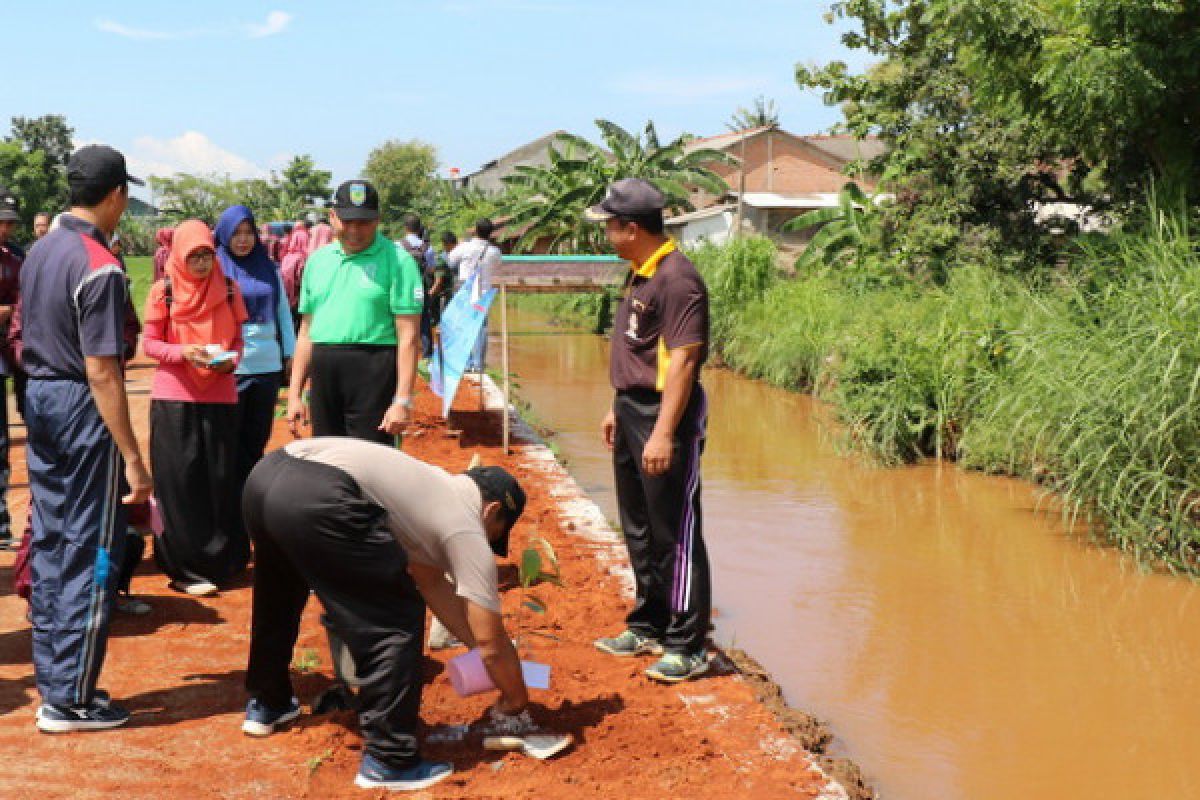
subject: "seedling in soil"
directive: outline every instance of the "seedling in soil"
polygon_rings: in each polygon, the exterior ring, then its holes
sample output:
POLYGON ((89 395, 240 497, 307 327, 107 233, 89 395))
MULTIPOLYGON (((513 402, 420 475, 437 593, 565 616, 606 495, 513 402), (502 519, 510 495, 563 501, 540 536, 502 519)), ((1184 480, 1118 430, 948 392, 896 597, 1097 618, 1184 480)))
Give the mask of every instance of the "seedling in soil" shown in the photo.
POLYGON ((309 758, 306 762, 307 769, 310 777, 319 769, 322 764, 333 756, 333 749, 328 749, 319 755, 309 758))
MULTIPOLYGON (((546 602, 541 598, 528 590, 543 581, 562 588, 559 563, 554 549, 544 537, 534 536, 529 541, 529 546, 522 551, 518 566, 518 574, 522 595, 521 606, 537 614, 544 614, 548 609, 546 602)), ((518 614, 518 632, 517 641, 524 642, 524 632, 520 614, 518 614)))
POLYGON ((297 654, 291 667, 298 673, 305 674, 310 672, 317 668, 320 664, 320 658, 318 652, 312 648, 304 648, 297 654))

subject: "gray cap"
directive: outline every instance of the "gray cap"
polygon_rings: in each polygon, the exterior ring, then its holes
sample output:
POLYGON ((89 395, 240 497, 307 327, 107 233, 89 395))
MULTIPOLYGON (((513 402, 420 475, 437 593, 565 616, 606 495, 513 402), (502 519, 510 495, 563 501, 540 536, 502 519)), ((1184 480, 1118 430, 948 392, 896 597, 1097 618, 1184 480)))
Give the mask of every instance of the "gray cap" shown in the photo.
POLYGON ((665 195, 650 182, 639 178, 629 178, 617 181, 610 186, 603 201, 597 205, 587 209, 584 214, 586 219, 596 222, 601 222, 616 216, 631 217, 645 216, 662 212, 666 203, 665 195))
POLYGON ((0 186, 0 221, 15 221, 19 220, 19 206, 17 198, 6 187, 0 186))

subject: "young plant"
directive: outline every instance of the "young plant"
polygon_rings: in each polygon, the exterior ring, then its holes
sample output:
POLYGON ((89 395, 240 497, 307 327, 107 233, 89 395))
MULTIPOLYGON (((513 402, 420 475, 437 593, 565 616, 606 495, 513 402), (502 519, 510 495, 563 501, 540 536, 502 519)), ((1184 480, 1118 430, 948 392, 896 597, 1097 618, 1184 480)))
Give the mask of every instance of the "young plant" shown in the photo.
MULTIPOLYGON (((554 549, 546 539, 540 536, 533 536, 529 541, 529 545, 522 551, 518 565, 518 573, 522 594, 522 606, 537 614, 544 614, 548 609, 546 602, 540 597, 529 591, 533 586, 543 582, 562 587, 559 563, 554 549)), ((518 614, 518 641, 522 640, 523 625, 518 614)))

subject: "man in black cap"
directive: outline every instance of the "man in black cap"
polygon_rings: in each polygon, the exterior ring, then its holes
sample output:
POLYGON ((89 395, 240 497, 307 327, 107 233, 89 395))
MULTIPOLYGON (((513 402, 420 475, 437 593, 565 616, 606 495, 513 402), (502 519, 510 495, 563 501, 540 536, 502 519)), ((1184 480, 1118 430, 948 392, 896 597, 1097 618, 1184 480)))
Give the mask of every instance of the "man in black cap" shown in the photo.
POLYGON ((61 216, 60 225, 33 246, 21 274, 22 322, 22 364, 29 377, 25 403, 33 528, 31 606, 35 678, 43 702, 37 714, 37 727, 46 733, 112 728, 125 723, 130 716, 95 687, 105 654, 108 625, 126 538, 125 505, 145 502, 152 484, 131 425, 123 375, 124 330, 128 285, 123 269, 107 247, 128 204, 128 183, 142 183, 127 173, 124 156, 110 147, 97 145, 80 148, 68 161, 69 211, 61 216), (119 490, 123 462, 129 493, 122 499, 119 490))
POLYGON ((24 251, 10 239, 19 221, 19 205, 17 197, 0 185, 0 549, 10 549, 14 547, 11 519, 7 506, 7 492, 10 474, 9 450, 10 446, 7 405, 7 392, 8 378, 12 377, 18 394, 18 406, 22 405, 19 394, 20 367, 11 346, 8 334, 18 302, 20 269, 24 260, 24 251))
POLYGON ((613 184, 602 202, 587 211, 588 219, 605 222, 606 238, 632 268, 615 317, 610 356, 610 378, 617 395, 602 425, 604 441, 613 453, 615 483, 621 524, 635 578, 636 598, 622 634, 595 640, 596 648, 614 655, 663 654, 645 673, 663 682, 679 682, 707 672, 706 640, 711 614, 710 571, 701 529, 700 458, 706 433, 707 403, 697 377, 708 352, 709 310, 706 286, 692 263, 663 232, 664 194, 644 179, 624 179, 613 184))
POLYGON ((426 603, 455 636, 478 650, 500 697, 492 711, 492 722, 502 729, 530 728, 527 693, 518 657, 503 625, 494 555, 506 555, 510 531, 524 509, 526 497, 518 482, 501 467, 478 467, 456 476, 388 447, 347 437, 320 437, 296 441, 266 456, 250 473, 243 500, 244 519, 256 543, 251 647, 245 684, 251 695, 242 729, 249 735, 266 736, 301 714, 290 683, 289 668, 302 614, 311 589, 324 605, 329 631, 345 644, 353 660, 358 681, 357 710, 366 745, 356 783, 363 788, 421 789, 451 774, 452 766, 421 760, 416 735, 422 679, 421 655, 426 603))
POLYGON ((350 436, 380 443, 392 443, 409 422, 420 342, 419 331, 425 296, 419 267, 405 251, 379 233, 379 196, 374 186, 365 180, 350 180, 338 186, 330 218, 338 241, 309 255, 302 280, 298 310, 301 317, 289 388, 287 416, 293 435, 300 435, 300 426, 311 418, 314 436, 350 436), (302 394, 311 377, 311 388, 307 407, 302 394))

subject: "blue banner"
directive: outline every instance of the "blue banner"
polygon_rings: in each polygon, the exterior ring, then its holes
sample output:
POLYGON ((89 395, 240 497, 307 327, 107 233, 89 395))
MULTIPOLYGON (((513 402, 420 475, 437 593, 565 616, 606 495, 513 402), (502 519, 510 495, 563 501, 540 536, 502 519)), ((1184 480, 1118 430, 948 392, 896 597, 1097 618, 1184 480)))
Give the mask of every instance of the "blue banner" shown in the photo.
POLYGON ((463 375, 470 360, 474 346, 486 322, 489 308, 499 290, 493 288, 476 297, 474 289, 477 275, 473 275, 470 280, 459 289, 443 312, 440 325, 440 344, 430 361, 430 385, 434 393, 443 399, 443 417, 447 417, 463 375))

